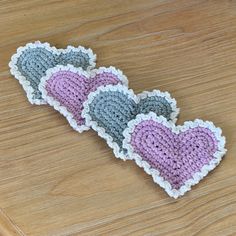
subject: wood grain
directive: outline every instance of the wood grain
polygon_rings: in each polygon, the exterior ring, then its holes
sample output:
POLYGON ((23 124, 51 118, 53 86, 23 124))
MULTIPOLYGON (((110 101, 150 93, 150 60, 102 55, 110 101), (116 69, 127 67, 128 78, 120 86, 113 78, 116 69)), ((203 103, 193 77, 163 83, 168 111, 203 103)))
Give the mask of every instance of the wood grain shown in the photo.
POLYGON ((236 1, 170 0, 129 0, 125 1, 93 0, 46 0, 2 0, 0 6, 0 206, 0 232, 2 236, 15 235, 40 236, 94 235, 197 236, 223 236, 236 235, 236 81, 236 1), (79 134, 72 130, 64 118, 50 107, 30 105, 19 83, 10 75, 8 65, 11 56, 19 46, 35 40, 47 41, 58 47, 65 47, 69 44, 76 46, 80 44, 92 48, 98 57, 98 65, 107 66, 112 65, 123 70, 129 79, 131 88, 136 92, 157 88, 163 91, 167 90, 177 99, 181 112, 178 124, 197 118, 211 120, 223 129, 223 133, 227 139, 227 154, 220 166, 183 197, 177 200, 169 198, 161 188, 155 185, 147 175, 131 161, 124 162, 115 158, 103 140, 92 131, 79 134))

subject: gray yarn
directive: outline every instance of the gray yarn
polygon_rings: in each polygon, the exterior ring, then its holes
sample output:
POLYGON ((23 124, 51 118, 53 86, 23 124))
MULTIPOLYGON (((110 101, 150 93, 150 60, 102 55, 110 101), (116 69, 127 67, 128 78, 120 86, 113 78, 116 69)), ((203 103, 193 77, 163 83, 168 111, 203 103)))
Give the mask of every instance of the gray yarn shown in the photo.
POLYGON ((89 114, 92 121, 96 121, 99 127, 104 128, 107 134, 109 134, 118 145, 123 152, 126 153, 126 150, 122 150, 122 143, 124 138, 122 133, 127 126, 128 122, 136 117, 137 114, 141 113, 146 114, 151 111, 155 112, 158 116, 162 115, 169 120, 172 112, 173 112, 171 105, 164 97, 158 96, 148 97, 143 99, 137 104, 130 98, 125 94, 119 91, 102 91, 94 97, 93 101, 89 105, 89 114))
POLYGON ((77 52, 71 51, 67 53, 61 53, 57 55, 48 50, 44 48, 39 47, 37 48, 29 48, 24 51, 18 59, 17 64, 18 69, 23 76, 30 82, 30 84, 34 91, 33 94, 33 99, 42 99, 41 94, 38 88, 39 83, 41 78, 46 75, 47 69, 55 67, 57 65, 64 65, 71 64, 77 67, 81 67, 86 70, 89 65, 90 65, 89 60, 89 55, 82 52, 77 52))

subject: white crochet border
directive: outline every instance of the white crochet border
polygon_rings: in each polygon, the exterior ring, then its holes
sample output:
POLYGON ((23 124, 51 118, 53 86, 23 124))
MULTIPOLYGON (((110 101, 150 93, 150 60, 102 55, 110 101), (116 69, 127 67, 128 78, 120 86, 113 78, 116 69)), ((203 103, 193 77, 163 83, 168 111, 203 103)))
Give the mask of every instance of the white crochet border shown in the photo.
POLYGON ((192 121, 187 121, 181 126, 176 126, 172 123, 167 121, 163 116, 157 117, 155 113, 151 112, 145 115, 143 114, 138 115, 135 119, 131 120, 128 124, 128 127, 124 130, 123 134, 125 138, 123 141, 123 147, 127 149, 129 154, 133 159, 139 167, 143 168, 146 173, 152 176, 154 182, 158 184, 167 192, 170 197, 177 198, 183 195, 188 191, 191 190, 191 186, 195 185, 220 163, 227 150, 225 148, 225 137, 220 134, 222 134, 222 130, 216 127, 212 122, 208 121, 203 121, 199 119, 192 121), (192 179, 187 180, 183 186, 178 190, 172 188, 170 183, 160 176, 160 174, 158 170, 152 168, 146 161, 142 160, 142 157, 136 153, 133 149, 132 145, 130 143, 131 139, 131 135, 137 125, 141 122, 145 120, 149 120, 151 119, 171 129, 173 133, 179 133, 195 127, 202 127, 207 128, 213 132, 218 142, 218 150, 213 154, 214 158, 208 165, 203 166, 200 172, 195 173, 192 179))
POLYGON ((137 104, 143 99, 147 97, 158 96, 164 97, 170 104, 173 112, 172 112, 170 117, 171 117, 172 122, 176 122, 178 114, 179 114, 179 108, 177 108, 176 100, 172 98, 168 92, 161 92, 158 90, 154 90, 150 92, 145 91, 137 95, 135 95, 132 89, 128 89, 128 88, 121 85, 117 85, 113 86, 109 85, 105 87, 103 86, 96 90, 96 91, 89 94, 88 98, 84 103, 84 108, 82 112, 82 117, 85 118, 85 122, 87 126, 91 126, 98 134, 101 137, 106 140, 107 143, 110 148, 112 148, 114 155, 118 158, 122 158, 120 159, 126 160, 130 159, 130 157, 122 152, 120 148, 116 142, 114 142, 112 137, 108 134, 104 128, 99 126, 97 122, 92 120, 91 116, 89 115, 90 109, 89 107, 91 103, 92 103, 94 99, 99 93, 109 91, 118 91, 128 95, 128 98, 132 99, 137 104))
POLYGON ((49 43, 41 43, 40 41, 36 41, 33 43, 28 43, 24 46, 19 47, 14 55, 12 55, 11 60, 9 63, 10 71, 13 76, 17 79, 22 86, 26 93, 28 99, 31 104, 41 105, 46 103, 44 100, 40 99, 35 99, 33 98, 33 94, 34 90, 30 84, 30 83, 21 73, 18 69, 17 64, 17 62, 19 58, 25 50, 33 48, 44 48, 54 54, 58 54, 64 53, 64 54, 72 51, 77 52, 82 52, 88 55, 89 57, 89 62, 90 66, 88 66, 87 70, 93 69, 96 65, 96 56, 90 48, 88 49, 83 48, 85 47, 79 46, 77 47, 69 46, 68 45, 66 49, 57 49, 56 47, 52 46, 51 47, 49 43))
POLYGON ((122 71, 113 67, 112 66, 107 68, 103 67, 97 68, 99 69, 94 69, 89 71, 85 71, 81 68, 77 68, 72 65, 62 66, 64 65, 57 65, 56 67, 48 69, 46 72, 46 76, 42 77, 42 78, 39 85, 39 90, 41 91, 43 99, 56 110, 60 112, 68 121, 72 128, 81 133, 86 130, 89 130, 89 127, 86 125, 78 125, 72 113, 68 111, 66 107, 60 104, 61 103, 54 98, 48 95, 46 88, 47 81, 51 78, 52 75, 60 71, 70 71, 84 76, 92 80, 98 74, 100 74, 104 72, 111 73, 117 76, 117 77, 121 82, 123 84, 128 87, 128 82, 127 78, 123 73, 122 71))

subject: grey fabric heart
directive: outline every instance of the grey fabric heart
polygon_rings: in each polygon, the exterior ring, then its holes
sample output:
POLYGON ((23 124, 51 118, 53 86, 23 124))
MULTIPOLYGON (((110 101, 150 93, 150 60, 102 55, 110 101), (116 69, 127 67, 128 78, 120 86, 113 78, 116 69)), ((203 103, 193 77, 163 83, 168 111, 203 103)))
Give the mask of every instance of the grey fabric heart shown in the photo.
POLYGON ((94 92, 89 94, 87 101, 84 102, 84 109, 81 116, 84 117, 86 125, 91 127, 98 132, 98 135, 104 138, 107 142, 109 146, 113 149, 115 156, 124 159, 129 159, 126 152, 122 147, 122 143, 124 138, 123 133, 129 121, 135 118, 137 114, 146 114, 151 111, 159 116, 161 115, 174 122, 176 121, 179 110, 176 106, 176 102, 175 99, 171 98, 169 93, 156 90, 150 92, 146 92, 136 95, 126 87, 121 85, 109 86, 99 88, 94 92))
POLYGON ((47 43, 42 43, 38 41, 34 43, 29 43, 25 46, 17 49, 17 53, 13 55, 9 64, 11 73, 15 78, 19 80, 27 94, 29 101, 33 104, 45 104, 46 102, 44 101, 38 88, 39 83, 41 78, 46 75, 47 69, 55 67, 57 65, 65 65, 70 64, 76 67, 80 67, 85 70, 94 68, 95 66, 96 55, 92 51, 91 49, 86 49, 80 46, 76 48, 69 45, 66 49, 59 49, 52 47, 47 43))

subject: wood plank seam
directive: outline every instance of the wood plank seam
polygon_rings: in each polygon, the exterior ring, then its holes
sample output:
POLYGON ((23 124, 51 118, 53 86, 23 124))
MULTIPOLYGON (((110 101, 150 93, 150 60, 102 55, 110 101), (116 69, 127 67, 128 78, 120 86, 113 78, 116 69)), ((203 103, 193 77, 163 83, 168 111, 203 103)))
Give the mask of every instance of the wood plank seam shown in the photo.
POLYGON ((0 236, 26 236, 26 235, 17 225, 3 210, 4 209, 0 208, 0 236))

